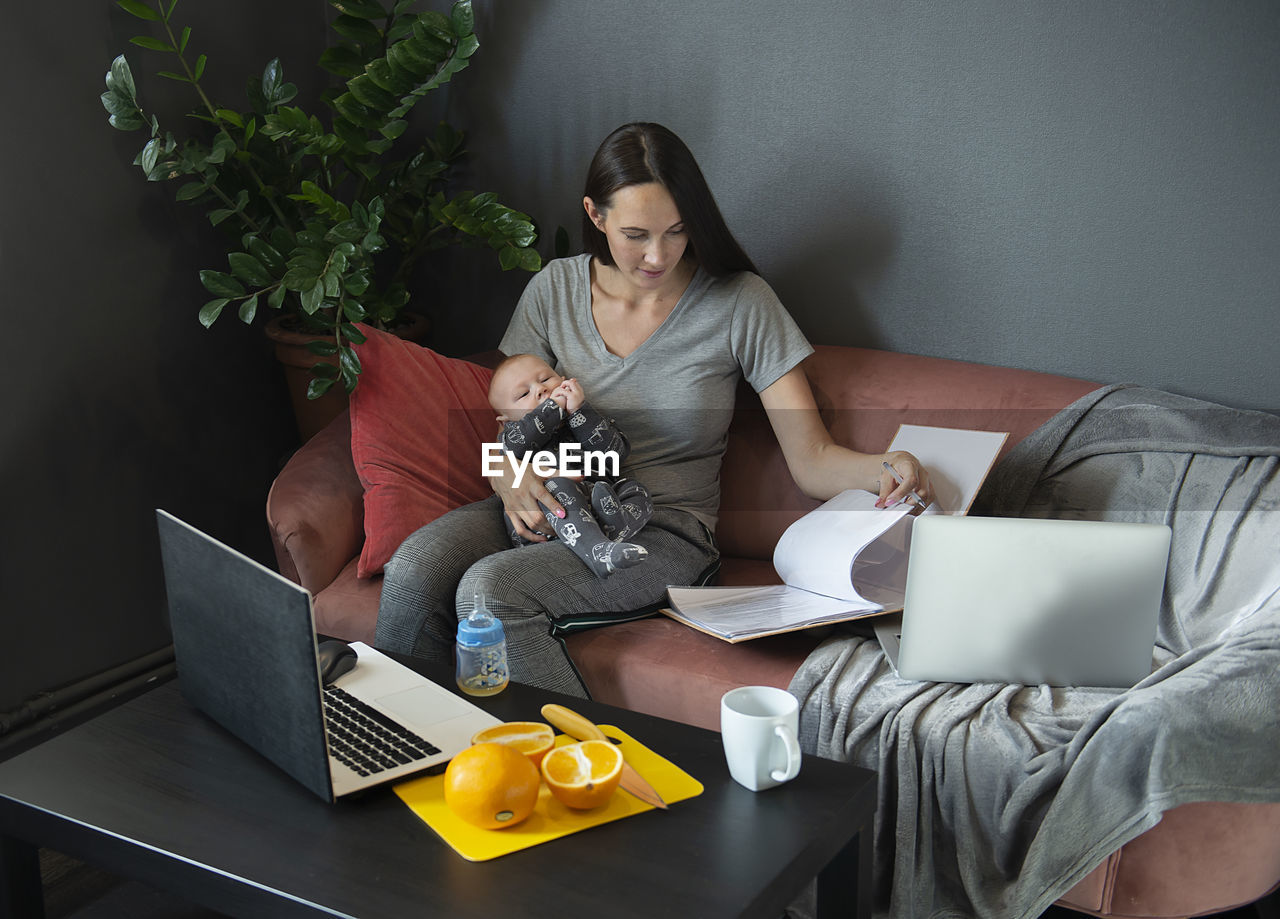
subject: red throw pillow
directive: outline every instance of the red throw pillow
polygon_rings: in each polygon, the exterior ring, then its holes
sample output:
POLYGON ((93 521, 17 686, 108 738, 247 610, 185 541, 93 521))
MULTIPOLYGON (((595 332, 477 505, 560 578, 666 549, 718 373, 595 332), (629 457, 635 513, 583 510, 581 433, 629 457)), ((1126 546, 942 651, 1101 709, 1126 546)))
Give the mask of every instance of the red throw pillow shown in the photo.
POLYGON ((368 341, 356 347, 364 370, 350 400, 351 448, 357 474, 364 488, 365 542, 356 572, 361 579, 376 576, 408 535, 449 510, 494 494, 482 474, 482 443, 496 441, 497 425, 486 395, 492 371, 475 363, 447 357, 384 332, 360 326, 368 341))

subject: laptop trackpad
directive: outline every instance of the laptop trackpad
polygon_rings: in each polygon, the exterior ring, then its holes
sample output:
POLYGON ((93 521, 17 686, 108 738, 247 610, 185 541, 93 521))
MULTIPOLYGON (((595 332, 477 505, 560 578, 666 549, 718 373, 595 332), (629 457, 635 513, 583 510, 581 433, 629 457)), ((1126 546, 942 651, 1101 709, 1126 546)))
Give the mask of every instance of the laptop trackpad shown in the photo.
POLYGON ((429 687, 415 687, 376 698, 376 702, 379 707, 402 720, 414 723, 439 723, 453 718, 475 713, 476 709, 472 704, 446 690, 434 690, 429 687))

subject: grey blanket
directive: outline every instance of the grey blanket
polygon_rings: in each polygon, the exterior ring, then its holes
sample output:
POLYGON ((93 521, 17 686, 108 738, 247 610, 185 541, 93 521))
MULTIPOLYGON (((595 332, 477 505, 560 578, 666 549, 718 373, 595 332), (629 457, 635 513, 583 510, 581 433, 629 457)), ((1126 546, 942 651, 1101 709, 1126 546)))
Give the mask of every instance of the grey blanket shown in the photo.
POLYGON ((1100 389, 1066 409, 1020 444, 993 471, 974 512, 996 515, 1166 522, 1174 531, 1152 675, 1130 690, 910 682, 895 676, 875 639, 837 635, 812 652, 789 686, 802 703, 801 742, 806 751, 879 771, 880 807, 876 818, 874 883, 877 913, 900 917, 1036 917, 1114 850, 1157 823, 1165 810, 1193 801, 1280 802, 1280 419, 1267 413, 1239 411, 1148 389, 1119 386, 1100 389))

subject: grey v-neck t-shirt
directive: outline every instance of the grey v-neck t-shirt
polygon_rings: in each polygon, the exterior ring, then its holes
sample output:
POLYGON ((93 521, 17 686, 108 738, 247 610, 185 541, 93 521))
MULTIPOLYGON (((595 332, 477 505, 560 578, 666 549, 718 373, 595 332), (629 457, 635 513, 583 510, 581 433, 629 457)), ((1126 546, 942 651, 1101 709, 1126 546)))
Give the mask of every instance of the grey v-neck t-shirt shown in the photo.
POLYGON ((766 281, 748 271, 717 280, 699 268, 668 318, 625 359, 609 353, 595 325, 591 309, 590 254, 552 261, 528 283, 499 347, 505 354, 532 353, 544 359, 565 377, 577 377, 594 408, 614 420, 630 440, 632 451, 621 473, 642 482, 656 504, 688 510, 714 532, 720 499, 719 472, 739 379, 744 377, 756 392, 764 390, 814 351, 766 281))

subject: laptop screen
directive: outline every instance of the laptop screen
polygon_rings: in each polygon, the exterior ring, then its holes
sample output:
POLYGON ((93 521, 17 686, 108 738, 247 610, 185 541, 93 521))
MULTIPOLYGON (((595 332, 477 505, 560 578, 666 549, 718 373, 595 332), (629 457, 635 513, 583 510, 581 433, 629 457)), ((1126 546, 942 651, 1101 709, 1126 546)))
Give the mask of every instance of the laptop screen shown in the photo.
POLYGON ((321 797, 332 801, 333 795, 327 752, 310 596, 303 588, 163 511, 157 511, 165 581, 180 689, 190 702, 321 797))

